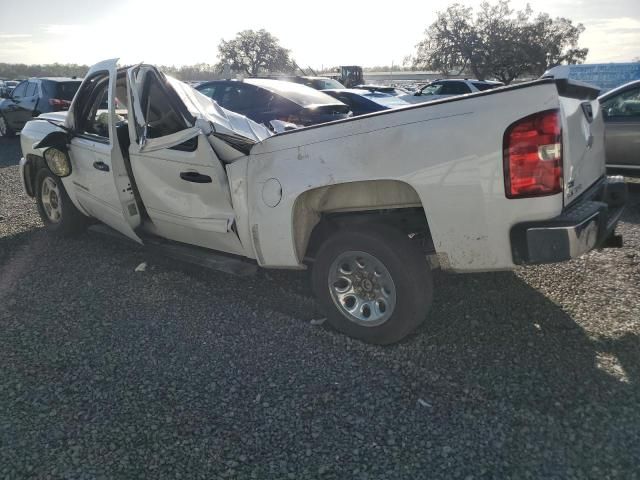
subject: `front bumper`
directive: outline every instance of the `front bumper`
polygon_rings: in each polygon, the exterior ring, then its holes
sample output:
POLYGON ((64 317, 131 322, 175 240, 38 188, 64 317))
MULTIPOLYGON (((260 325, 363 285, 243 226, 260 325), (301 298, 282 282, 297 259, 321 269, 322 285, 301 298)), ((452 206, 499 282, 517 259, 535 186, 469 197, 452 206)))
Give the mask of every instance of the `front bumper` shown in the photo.
POLYGON ((22 156, 19 163, 19 174, 23 188, 26 194, 32 197, 34 196, 33 191, 30 184, 27 179, 26 175, 29 173, 28 170, 30 168, 29 161, 22 156))
POLYGON ((565 261, 579 256, 593 249, 605 245, 615 234, 615 228, 624 209, 628 194, 626 184, 621 176, 611 176, 604 178, 595 184, 559 216, 549 220, 516 224, 511 231, 511 241, 514 264, 533 264, 565 261))

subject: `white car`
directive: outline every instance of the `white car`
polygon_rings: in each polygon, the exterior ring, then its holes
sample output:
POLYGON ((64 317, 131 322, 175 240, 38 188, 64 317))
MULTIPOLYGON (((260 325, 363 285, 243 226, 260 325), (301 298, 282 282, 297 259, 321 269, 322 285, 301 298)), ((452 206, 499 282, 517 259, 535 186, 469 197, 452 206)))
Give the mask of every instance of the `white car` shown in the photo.
POLYGON ((494 81, 486 81, 463 79, 446 79, 444 80, 438 80, 425 85, 414 92, 405 95, 401 95, 400 98, 411 103, 420 103, 448 97, 473 93, 484 91, 503 86, 503 83, 494 81))
POLYGON ((67 112, 44 115, 26 125, 21 134, 21 174, 26 193, 34 197, 47 230, 61 234, 74 234, 86 227, 88 218, 97 219, 134 241, 161 249, 173 256, 244 274, 256 268, 310 269, 314 290, 332 326, 347 334, 369 342, 384 344, 401 340, 427 317, 433 293, 432 267, 459 273, 511 269, 518 265, 566 260, 611 242, 627 193, 622 179, 605 177, 603 123, 594 91, 565 82, 546 80, 346 119, 275 134, 244 117, 225 110, 184 83, 169 78, 148 64, 119 69, 115 59, 92 66, 67 112))

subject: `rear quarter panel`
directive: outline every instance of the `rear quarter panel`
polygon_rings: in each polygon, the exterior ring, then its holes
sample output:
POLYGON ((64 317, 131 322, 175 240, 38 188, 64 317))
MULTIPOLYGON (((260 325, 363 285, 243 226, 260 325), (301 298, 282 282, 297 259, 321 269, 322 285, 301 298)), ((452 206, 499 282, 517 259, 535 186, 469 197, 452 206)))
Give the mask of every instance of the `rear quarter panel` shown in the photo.
POLYGON ((415 189, 423 205, 437 251, 453 271, 479 271, 509 269, 513 267, 509 231, 515 223, 550 218, 560 213, 563 207, 562 194, 542 198, 506 200, 504 189, 502 148, 503 134, 508 125, 527 115, 560 106, 555 84, 542 82, 524 87, 468 96, 379 113, 292 132, 267 139, 252 149, 248 165, 248 203, 251 228, 259 232, 262 265, 274 267, 295 267, 301 265, 302 252, 296 252, 292 216, 296 200, 305 191, 323 186, 365 180, 395 180, 404 182, 415 189), (262 187, 269 178, 276 178, 282 186, 283 198, 276 207, 268 207, 262 199, 262 187))

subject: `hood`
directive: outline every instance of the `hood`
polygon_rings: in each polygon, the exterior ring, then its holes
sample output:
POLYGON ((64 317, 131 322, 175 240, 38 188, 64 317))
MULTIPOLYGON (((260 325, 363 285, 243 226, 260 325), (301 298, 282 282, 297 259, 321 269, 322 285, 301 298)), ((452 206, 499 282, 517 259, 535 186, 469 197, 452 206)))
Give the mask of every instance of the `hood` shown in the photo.
POLYGON ((68 111, 61 111, 57 112, 54 112, 44 113, 38 116, 37 118, 41 119, 45 119, 64 124, 68 115, 68 111))

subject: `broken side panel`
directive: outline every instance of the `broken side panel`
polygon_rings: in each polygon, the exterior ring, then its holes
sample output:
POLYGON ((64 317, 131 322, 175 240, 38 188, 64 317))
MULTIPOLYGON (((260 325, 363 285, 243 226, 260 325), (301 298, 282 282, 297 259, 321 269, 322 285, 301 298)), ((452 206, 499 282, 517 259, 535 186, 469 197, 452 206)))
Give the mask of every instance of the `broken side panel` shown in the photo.
POLYGON ((248 153, 252 146, 273 134, 269 129, 243 116, 221 108, 217 103, 186 84, 163 74, 154 67, 146 65, 139 65, 129 69, 128 76, 133 120, 130 124, 131 137, 136 139, 137 148, 141 151, 148 151, 177 145, 201 132, 208 136, 211 144, 222 161, 228 163, 248 153), (183 127, 173 129, 180 132, 172 137, 157 131, 157 123, 160 119, 163 123, 176 122, 183 127), (150 97, 163 98, 158 102, 149 102, 150 97), (158 96, 154 90, 161 90, 162 97, 158 96), (194 130, 186 130, 190 126, 194 130), (159 142, 158 137, 164 138, 159 142), (222 140, 223 144, 215 139, 222 140))
POLYGON ((147 231, 168 239, 244 256, 244 249, 238 237, 227 177, 223 165, 210 145, 203 127, 196 125, 196 120, 185 108, 160 72, 140 66, 129 70, 128 77, 133 116, 130 120, 130 130, 134 136, 129 151, 132 169, 139 193, 150 221, 145 227, 147 231))

